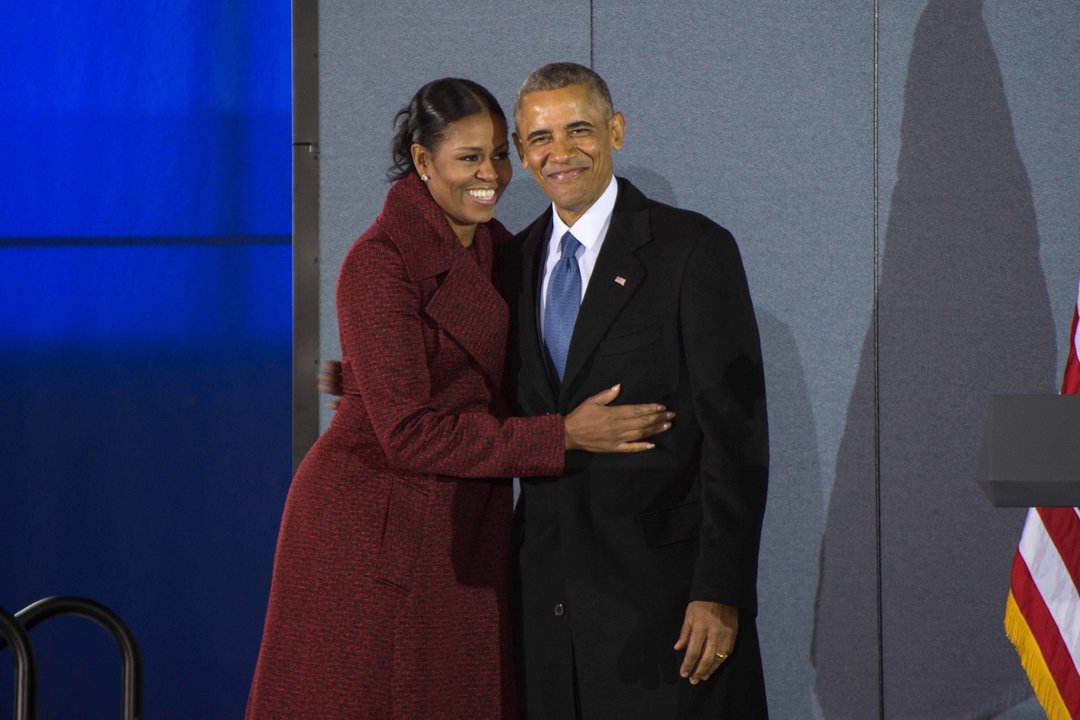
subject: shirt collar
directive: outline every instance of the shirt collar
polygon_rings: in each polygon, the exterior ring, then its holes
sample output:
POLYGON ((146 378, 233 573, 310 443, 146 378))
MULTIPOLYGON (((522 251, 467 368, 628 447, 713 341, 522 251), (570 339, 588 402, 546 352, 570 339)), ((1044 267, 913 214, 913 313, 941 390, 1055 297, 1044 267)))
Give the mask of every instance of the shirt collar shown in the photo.
POLYGON ((601 195, 570 228, 562 221, 553 203, 552 208, 553 225, 551 238, 561 239, 566 231, 570 230, 575 238, 589 251, 595 251, 597 247, 602 241, 614 209, 618 190, 616 178, 613 174, 608 185, 601 195))

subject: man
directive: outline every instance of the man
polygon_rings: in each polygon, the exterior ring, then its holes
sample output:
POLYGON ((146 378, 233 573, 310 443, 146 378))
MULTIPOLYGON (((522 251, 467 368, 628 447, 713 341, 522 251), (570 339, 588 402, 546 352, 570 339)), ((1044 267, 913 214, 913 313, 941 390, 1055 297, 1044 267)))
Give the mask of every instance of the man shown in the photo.
POLYGON ((657 448, 634 456, 568 453, 565 474, 557 478, 524 479, 517 509, 523 684, 528 720, 702 718, 767 718, 755 622, 757 558, 766 491, 768 451, 764 383, 757 328, 739 252, 730 233, 705 217, 648 200, 631 182, 613 176, 612 156, 623 144, 625 118, 614 110, 605 82, 585 66, 556 62, 528 76, 516 99, 514 141, 523 165, 553 202, 500 256, 517 332, 516 384, 518 405, 524 414, 565 413, 598 390, 621 383, 620 402, 660 402, 677 413, 673 429, 652 439, 657 448))

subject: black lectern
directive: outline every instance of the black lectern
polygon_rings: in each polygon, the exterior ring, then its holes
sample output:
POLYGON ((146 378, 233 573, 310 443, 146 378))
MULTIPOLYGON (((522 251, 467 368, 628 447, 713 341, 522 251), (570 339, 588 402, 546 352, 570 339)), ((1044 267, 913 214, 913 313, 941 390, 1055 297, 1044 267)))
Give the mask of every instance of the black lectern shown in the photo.
POLYGON ((1074 395, 1039 395, 993 396, 990 401, 984 425, 979 454, 976 480, 994 506, 1004 507, 1057 506, 1080 506, 1080 394, 1074 395))

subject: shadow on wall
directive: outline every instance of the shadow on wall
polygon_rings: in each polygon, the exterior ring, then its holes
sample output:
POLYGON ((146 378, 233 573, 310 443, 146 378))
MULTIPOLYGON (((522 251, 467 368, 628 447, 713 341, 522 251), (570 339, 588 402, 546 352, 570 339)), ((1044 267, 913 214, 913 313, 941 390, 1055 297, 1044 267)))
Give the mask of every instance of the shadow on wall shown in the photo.
POLYGON ((625 166, 617 169, 617 175, 624 177, 629 180, 650 199, 655 201, 674 206, 678 204, 672 184, 664 177, 655 171, 639 166, 625 166))
POLYGON ((810 649, 814 594, 818 582, 815 543, 808 539, 820 537, 823 530, 821 476, 816 432, 804 370, 792 330, 759 305, 756 309, 765 364, 770 434, 769 492, 759 561, 759 631, 771 717, 782 719, 812 718, 809 691, 813 683, 810 649))
POLYGON ((817 695, 826 719, 866 718, 879 701, 875 543, 880 537, 881 619, 885 718, 989 718, 1028 697, 1031 692, 1001 627, 1011 559, 1022 526, 1023 510, 992 509, 973 483, 975 454, 986 401, 992 394, 1054 392, 1055 344, 1045 280, 1038 259, 1038 238, 1031 187, 1016 144, 999 65, 981 14, 982 0, 930 0, 916 28, 906 86, 897 182, 892 196, 879 291, 880 536, 874 524, 873 333, 867 336, 841 445, 823 544, 813 647, 817 695))

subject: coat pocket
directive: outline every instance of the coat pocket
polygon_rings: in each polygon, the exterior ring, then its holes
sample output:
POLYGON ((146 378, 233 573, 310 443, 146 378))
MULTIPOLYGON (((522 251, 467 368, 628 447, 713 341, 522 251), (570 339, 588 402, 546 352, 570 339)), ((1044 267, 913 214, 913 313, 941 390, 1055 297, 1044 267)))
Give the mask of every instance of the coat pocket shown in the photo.
POLYGON ((638 517, 646 547, 659 547, 698 538, 702 516, 700 502, 695 500, 670 508, 643 513, 638 517))
POLYGON ((627 333, 606 338, 600 343, 597 349, 597 355, 613 355, 636 351, 660 341, 663 336, 662 326, 655 325, 627 333))
POLYGON ((413 577, 421 546, 426 522, 428 493, 425 489, 398 480, 392 483, 376 568, 376 580, 405 592, 411 588, 413 577))

